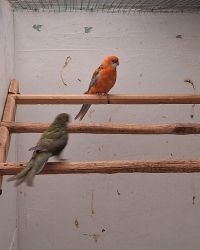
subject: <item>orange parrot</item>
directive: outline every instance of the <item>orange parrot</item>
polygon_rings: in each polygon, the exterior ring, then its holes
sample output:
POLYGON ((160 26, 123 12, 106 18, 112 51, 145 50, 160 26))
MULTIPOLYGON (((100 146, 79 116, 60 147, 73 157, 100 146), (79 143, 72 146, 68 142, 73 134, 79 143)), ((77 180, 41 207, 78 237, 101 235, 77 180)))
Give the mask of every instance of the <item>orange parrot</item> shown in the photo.
MULTIPOLYGON (((90 84, 88 90, 83 94, 93 94, 102 95, 107 94, 114 85, 115 84, 117 75, 116 68, 119 64, 119 59, 115 56, 109 56, 104 59, 102 63, 94 72, 91 79, 90 84)), ((91 105, 92 104, 83 104, 81 109, 75 118, 76 120, 78 117, 81 121, 89 109, 91 105)))

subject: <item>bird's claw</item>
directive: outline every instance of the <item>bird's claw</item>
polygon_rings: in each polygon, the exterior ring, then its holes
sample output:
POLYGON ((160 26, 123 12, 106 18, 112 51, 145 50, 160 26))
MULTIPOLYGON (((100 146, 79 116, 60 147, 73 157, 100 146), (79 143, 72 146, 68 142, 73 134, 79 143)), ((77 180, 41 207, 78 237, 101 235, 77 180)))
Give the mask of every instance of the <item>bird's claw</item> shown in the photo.
POLYGON ((106 93, 98 93, 97 91, 96 95, 99 96, 108 95, 108 93, 104 92, 106 93))

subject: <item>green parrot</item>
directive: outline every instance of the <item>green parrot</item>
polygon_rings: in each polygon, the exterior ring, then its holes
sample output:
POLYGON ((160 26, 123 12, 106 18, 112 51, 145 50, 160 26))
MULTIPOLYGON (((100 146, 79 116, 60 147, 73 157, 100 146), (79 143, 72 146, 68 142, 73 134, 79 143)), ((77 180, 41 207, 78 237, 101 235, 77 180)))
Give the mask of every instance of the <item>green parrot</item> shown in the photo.
POLYGON ((15 186, 17 186, 24 182, 29 186, 33 186, 33 179, 36 174, 40 172, 47 162, 48 160, 51 156, 55 156, 59 157, 60 154, 65 147, 67 143, 68 139, 68 132, 67 125, 69 121, 69 115, 65 113, 62 113, 57 116, 53 122, 49 127, 42 135, 36 146, 29 149, 29 151, 34 150, 32 157, 25 168, 19 173, 15 175, 8 179, 8 181, 11 181, 16 180, 15 186))

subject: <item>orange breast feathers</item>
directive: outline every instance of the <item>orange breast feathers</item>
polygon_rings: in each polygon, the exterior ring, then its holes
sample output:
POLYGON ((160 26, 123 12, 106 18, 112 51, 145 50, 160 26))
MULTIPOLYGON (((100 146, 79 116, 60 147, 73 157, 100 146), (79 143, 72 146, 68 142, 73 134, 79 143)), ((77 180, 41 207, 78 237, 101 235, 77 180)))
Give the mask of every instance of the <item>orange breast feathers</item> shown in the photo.
POLYGON ((117 57, 115 56, 109 56, 107 57, 106 57, 100 67, 96 69, 92 76, 92 78, 88 89, 87 94, 107 94, 114 85, 115 84, 117 75, 116 68, 119 64, 119 61, 117 57))

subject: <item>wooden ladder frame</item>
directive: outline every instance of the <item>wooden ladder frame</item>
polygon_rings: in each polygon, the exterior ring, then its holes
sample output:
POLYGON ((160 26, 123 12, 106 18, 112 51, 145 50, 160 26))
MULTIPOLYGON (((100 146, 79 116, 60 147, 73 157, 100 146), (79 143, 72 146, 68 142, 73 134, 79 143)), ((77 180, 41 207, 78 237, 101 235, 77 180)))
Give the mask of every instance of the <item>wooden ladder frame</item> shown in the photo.
MULTIPOLYGON (((16 162, 5 163, 8 155, 11 138, 11 133, 42 133, 51 123, 25 123, 15 122, 16 109, 18 104, 82 104, 86 103, 91 104, 200 104, 200 95, 114 95, 103 96, 89 95, 23 95, 19 94, 19 83, 17 79, 13 79, 10 84, 0 127, 0 195, 2 192, 1 188, 3 175, 14 175, 23 169, 27 163, 25 162, 16 162)), ((139 172, 148 173, 185 173, 200 172, 200 159, 195 160, 133 160, 129 161, 125 160, 111 161, 81 162, 53 162, 47 163, 47 167, 42 170, 40 174, 65 174, 102 173, 106 174, 139 172)), ((85 123, 77 124, 69 123, 69 133, 111 134, 173 134, 177 135, 200 134, 200 124, 186 123, 155 125, 114 124, 97 124, 85 123)))

